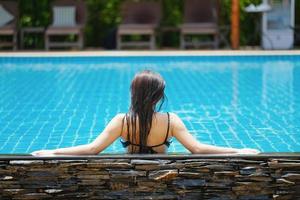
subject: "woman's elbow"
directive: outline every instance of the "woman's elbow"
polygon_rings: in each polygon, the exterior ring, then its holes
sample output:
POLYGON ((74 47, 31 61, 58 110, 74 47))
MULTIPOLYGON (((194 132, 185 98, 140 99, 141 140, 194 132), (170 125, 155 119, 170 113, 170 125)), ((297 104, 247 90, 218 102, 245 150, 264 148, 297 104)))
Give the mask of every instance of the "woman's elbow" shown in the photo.
POLYGON ((94 155, 98 155, 100 152, 100 150, 96 147, 92 145, 89 145, 89 146, 88 150, 89 148, 88 152, 89 154, 94 155))
POLYGON ((198 147, 199 146, 195 146, 189 149, 192 154, 203 154, 204 153, 203 149, 198 147))
POLYGON ((191 151, 192 154, 209 154, 213 152, 209 151, 210 150, 206 148, 201 146, 202 145, 195 145, 197 146, 193 146, 190 151, 191 151))

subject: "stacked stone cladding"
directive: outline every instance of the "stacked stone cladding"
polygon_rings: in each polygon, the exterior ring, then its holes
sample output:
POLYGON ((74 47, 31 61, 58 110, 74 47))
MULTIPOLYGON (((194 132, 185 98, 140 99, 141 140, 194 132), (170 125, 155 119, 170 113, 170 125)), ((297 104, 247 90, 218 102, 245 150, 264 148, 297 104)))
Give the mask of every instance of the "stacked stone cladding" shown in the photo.
POLYGON ((229 200, 233 199, 246 200, 266 200, 270 199, 283 200, 288 199, 295 200, 300 199, 300 156, 286 157, 224 157, 220 158, 198 157, 191 157, 177 158, 164 156, 163 158, 135 156, 114 158, 102 157, 86 157, 61 159, 57 158, 34 158, 30 156, 19 157, 17 159, 11 155, 0 159, 0 199, 93 199, 194 199, 229 200))

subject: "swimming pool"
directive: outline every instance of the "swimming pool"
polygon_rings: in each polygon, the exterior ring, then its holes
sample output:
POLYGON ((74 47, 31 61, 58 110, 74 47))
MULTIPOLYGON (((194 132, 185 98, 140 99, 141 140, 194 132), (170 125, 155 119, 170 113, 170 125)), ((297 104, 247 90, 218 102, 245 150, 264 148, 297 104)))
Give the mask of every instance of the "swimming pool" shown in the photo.
MULTIPOLYGON (((0 57, 0 153, 28 153, 40 149, 50 149, 78 145, 93 141, 116 113, 127 112, 129 103, 129 84, 135 73, 143 69, 152 69, 162 74, 166 81, 166 92, 168 99, 162 110, 176 113, 181 117, 192 134, 203 143, 240 148, 244 147, 257 148, 264 152, 300 152, 300 56, 294 55, 271 56, 265 55, 237 56, 168 56, 118 56, 34 57, 6 56, 0 57)), ((122 153, 125 151, 117 140, 102 153, 122 153)), ((174 139, 169 149, 169 153, 180 152, 187 152, 183 146, 174 139)))

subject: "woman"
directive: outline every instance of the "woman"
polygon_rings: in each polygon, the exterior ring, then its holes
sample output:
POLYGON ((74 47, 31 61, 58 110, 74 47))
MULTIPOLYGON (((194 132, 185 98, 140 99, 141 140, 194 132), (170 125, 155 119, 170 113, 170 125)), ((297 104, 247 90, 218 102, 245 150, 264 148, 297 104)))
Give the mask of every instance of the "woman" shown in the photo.
POLYGON ((164 113, 158 112, 163 104, 165 97, 164 91, 165 87, 165 82, 159 74, 147 70, 136 74, 131 84, 131 105, 128 114, 117 114, 109 123, 103 131, 93 142, 89 144, 66 148, 62 148, 53 150, 42 150, 33 152, 32 155, 40 156, 55 155, 69 155, 98 154, 113 142, 120 137, 123 147, 126 147, 129 153, 164 153, 170 144, 169 139, 174 137, 192 153, 206 154, 227 153, 252 154, 260 153, 255 149, 240 149, 220 147, 200 143, 189 133, 182 121, 175 113, 164 113))

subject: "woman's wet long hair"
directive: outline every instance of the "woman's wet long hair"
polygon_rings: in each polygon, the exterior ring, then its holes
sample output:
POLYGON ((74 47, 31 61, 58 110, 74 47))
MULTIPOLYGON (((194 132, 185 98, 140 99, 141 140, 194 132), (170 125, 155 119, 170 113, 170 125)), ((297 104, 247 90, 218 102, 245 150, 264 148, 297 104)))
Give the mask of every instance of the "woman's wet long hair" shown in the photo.
POLYGON ((151 129, 153 114, 161 109, 165 99, 164 88, 165 90, 165 82, 159 74, 149 70, 145 70, 136 74, 133 80, 132 80, 130 89, 131 91, 131 103, 129 111, 125 116, 127 125, 127 138, 130 142, 135 144, 139 144, 139 146, 130 145, 128 151, 132 153, 146 153, 147 140, 149 133, 151 129), (157 106, 158 102, 160 104, 157 106))

